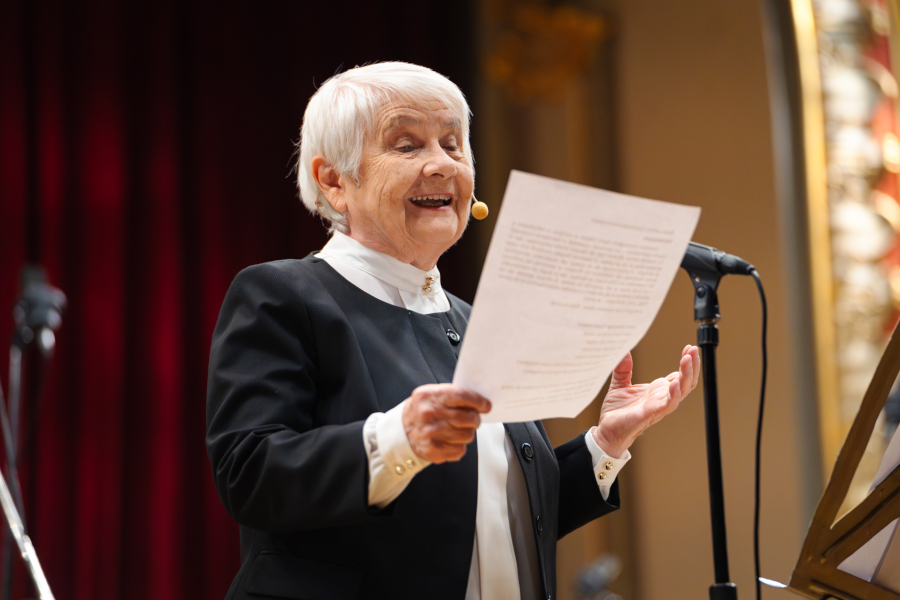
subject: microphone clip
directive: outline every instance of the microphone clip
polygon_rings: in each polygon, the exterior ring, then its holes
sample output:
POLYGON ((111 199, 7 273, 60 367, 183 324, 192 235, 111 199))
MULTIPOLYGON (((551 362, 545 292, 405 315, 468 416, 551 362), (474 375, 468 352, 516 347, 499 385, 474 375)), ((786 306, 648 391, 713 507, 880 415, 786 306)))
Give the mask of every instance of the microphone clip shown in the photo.
POLYGON ((717 322, 720 317, 717 294, 717 288, 722 276, 718 273, 700 272, 688 272, 695 289, 694 306, 694 320, 704 322, 717 322))
POLYGON ((716 323, 720 318, 717 294, 717 289, 723 275, 719 270, 716 259, 715 249, 695 244, 685 256, 682 262, 681 266, 689 275, 695 291, 694 302, 694 320, 699 322, 716 323))

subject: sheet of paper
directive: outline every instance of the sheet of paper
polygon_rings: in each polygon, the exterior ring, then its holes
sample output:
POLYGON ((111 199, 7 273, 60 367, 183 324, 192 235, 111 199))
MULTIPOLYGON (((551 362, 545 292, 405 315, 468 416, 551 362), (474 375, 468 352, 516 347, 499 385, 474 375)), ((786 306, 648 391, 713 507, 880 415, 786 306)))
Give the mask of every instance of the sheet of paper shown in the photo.
POLYGON ((556 417, 575 417, 596 397, 614 367, 645 334, 656 315, 675 276, 699 218, 699 208, 637 198, 529 174, 512 171, 477 292, 453 382, 477 391, 492 401, 493 410, 482 418, 483 422, 515 422, 556 417))

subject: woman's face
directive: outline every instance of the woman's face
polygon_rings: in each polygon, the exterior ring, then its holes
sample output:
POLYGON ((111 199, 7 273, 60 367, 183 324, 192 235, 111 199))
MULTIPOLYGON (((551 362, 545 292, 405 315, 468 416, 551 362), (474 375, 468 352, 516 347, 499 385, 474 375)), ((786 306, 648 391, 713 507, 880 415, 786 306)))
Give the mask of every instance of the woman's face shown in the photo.
POLYGON ((434 266, 438 257, 460 238, 468 221, 470 200, 474 185, 471 161, 463 152, 462 124, 452 111, 437 103, 418 106, 406 102, 385 107, 364 147, 358 187, 349 177, 342 177, 342 192, 333 204, 338 210, 346 211, 351 236, 368 246, 425 270, 434 266))

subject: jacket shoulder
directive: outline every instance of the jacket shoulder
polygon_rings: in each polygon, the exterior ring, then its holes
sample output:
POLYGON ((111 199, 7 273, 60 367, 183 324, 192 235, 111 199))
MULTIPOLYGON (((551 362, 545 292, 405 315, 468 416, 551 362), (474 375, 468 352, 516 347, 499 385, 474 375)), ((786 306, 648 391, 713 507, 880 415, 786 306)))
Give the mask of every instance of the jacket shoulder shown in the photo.
POLYGON ((311 256, 303 259, 286 259, 262 263, 249 266, 241 270, 234 278, 229 288, 229 295, 244 292, 262 291, 270 293, 276 292, 306 295, 314 291, 319 293, 324 286, 321 276, 321 266, 326 263, 311 256))
POLYGON ((234 282, 257 281, 283 281, 287 278, 306 277, 313 276, 310 267, 322 261, 308 257, 303 259, 284 259, 251 265, 242 269, 234 278, 234 282))

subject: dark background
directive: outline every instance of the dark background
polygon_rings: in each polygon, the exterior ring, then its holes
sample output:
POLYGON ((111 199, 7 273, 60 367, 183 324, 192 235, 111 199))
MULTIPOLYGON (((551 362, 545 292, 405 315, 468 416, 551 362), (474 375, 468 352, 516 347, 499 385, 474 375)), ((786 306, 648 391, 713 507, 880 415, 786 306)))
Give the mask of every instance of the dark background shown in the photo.
MULTIPOLYGON (((325 228, 300 205, 293 182, 294 149, 306 103, 316 86, 338 71, 372 61, 403 60, 428 66, 452 78, 475 103, 472 2, 345 2, 160 0, 153 2, 10 0, 0 3, 0 340, 10 338, 19 269, 28 261, 44 265, 52 283, 67 293, 70 303, 39 412, 31 399, 25 417, 37 419, 35 450, 25 452, 22 474, 30 533, 55 595, 61 599, 222 598, 239 564, 237 528, 217 499, 204 447, 206 362, 210 337, 224 293, 235 274, 247 265, 275 259, 304 256, 326 242, 325 228)), ((443 279, 450 290, 471 302, 481 267, 471 235, 440 260, 443 279)), ((30 357, 25 393, 35 390, 35 357, 30 357)), ((16 559, 17 589, 24 590, 23 565, 16 559)), ((0 379, 7 390, 6 362, 0 360, 0 379)))

